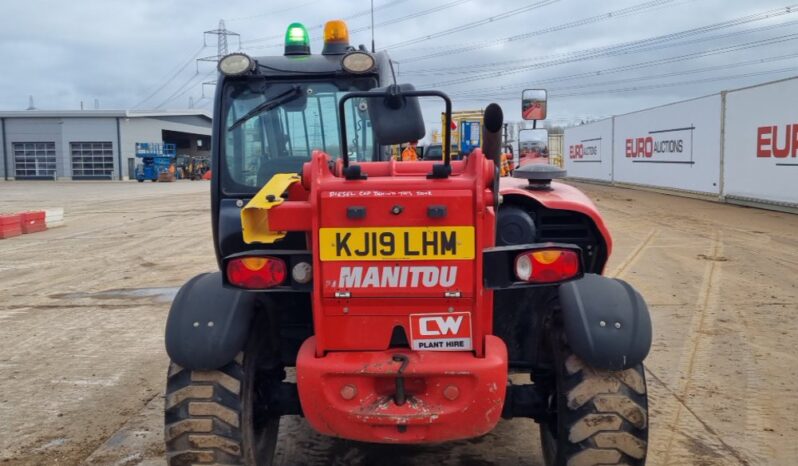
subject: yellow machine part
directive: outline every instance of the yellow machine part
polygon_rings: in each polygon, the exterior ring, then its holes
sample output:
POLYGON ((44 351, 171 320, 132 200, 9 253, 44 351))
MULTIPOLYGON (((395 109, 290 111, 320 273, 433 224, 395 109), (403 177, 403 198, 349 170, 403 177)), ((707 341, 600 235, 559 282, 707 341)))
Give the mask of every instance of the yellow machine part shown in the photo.
POLYGON ((244 242, 248 244, 259 243, 270 244, 285 237, 286 232, 271 231, 269 227, 268 211, 284 202, 282 195, 292 184, 301 181, 300 175, 279 173, 274 175, 247 204, 241 211, 241 219, 243 238, 244 242))

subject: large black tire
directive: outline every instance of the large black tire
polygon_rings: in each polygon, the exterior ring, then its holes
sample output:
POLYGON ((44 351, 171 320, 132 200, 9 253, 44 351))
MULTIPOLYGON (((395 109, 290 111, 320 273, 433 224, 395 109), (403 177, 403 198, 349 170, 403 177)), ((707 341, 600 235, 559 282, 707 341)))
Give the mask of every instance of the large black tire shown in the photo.
POLYGON ((646 382, 642 363, 624 371, 614 372, 597 370, 590 367, 570 351, 566 344, 559 342, 554 344, 556 390, 549 400, 550 415, 548 420, 541 423, 541 440, 546 466, 573 466, 618 465, 641 466, 645 464, 648 438, 648 416, 646 382))
POLYGON ((279 416, 270 416, 266 410, 263 389, 270 384, 264 383, 263 354, 264 344, 251 344, 231 362, 218 370, 208 371, 190 371, 172 363, 169 368, 165 403, 165 434, 166 455, 169 466, 215 464, 272 466, 275 452, 279 425, 279 416))

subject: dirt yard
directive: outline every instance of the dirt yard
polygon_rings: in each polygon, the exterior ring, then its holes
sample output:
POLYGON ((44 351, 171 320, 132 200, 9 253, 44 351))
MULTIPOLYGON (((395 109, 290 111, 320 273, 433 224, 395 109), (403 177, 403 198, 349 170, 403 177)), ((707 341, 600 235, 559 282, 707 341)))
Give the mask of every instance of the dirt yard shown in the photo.
MULTIPOLYGON (((0 463, 32 465, 163 465, 161 438, 162 395, 167 361, 162 342, 166 313, 175 290, 191 276, 214 268, 207 182, 181 182, 168 184, 106 183, 0 182, 0 211, 64 206, 67 225, 47 232, 0 241, 0 463)), ((655 341, 647 366, 651 413, 650 465, 793 465, 798 457, 798 354, 795 350, 798 326, 798 216, 623 189, 583 185, 605 215, 616 244, 607 273, 628 280, 646 296, 653 314, 655 341)), ((444 465, 542 465, 535 423, 520 420, 502 422, 494 432, 480 439, 428 447, 367 446, 324 438, 313 433, 300 419, 286 421, 277 463, 288 465, 404 465, 433 463, 444 465)))

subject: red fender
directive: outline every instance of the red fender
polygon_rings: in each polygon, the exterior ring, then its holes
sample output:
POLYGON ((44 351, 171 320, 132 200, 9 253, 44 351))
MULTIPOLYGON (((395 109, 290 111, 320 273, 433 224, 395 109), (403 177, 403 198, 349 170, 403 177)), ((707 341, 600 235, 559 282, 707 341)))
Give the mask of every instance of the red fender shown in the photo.
POLYGON ((551 182, 551 190, 533 190, 527 189, 527 180, 515 178, 502 178, 500 182, 500 195, 505 196, 511 195, 530 198, 549 209, 573 211, 587 215, 594 223, 605 241, 607 250, 608 259, 612 251, 612 238, 596 206, 585 194, 575 187, 559 182, 551 182))

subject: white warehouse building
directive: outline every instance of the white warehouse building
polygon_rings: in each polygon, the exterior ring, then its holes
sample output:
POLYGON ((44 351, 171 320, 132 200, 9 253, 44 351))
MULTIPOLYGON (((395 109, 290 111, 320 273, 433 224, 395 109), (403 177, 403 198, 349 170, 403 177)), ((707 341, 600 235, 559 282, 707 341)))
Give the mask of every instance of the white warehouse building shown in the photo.
POLYGON ((0 180, 122 180, 132 178, 136 160, 136 143, 172 143, 176 145, 178 155, 210 156, 211 112, 202 110, 162 111, 100 110, 57 111, 27 110, 26 111, 0 111, 0 180))

